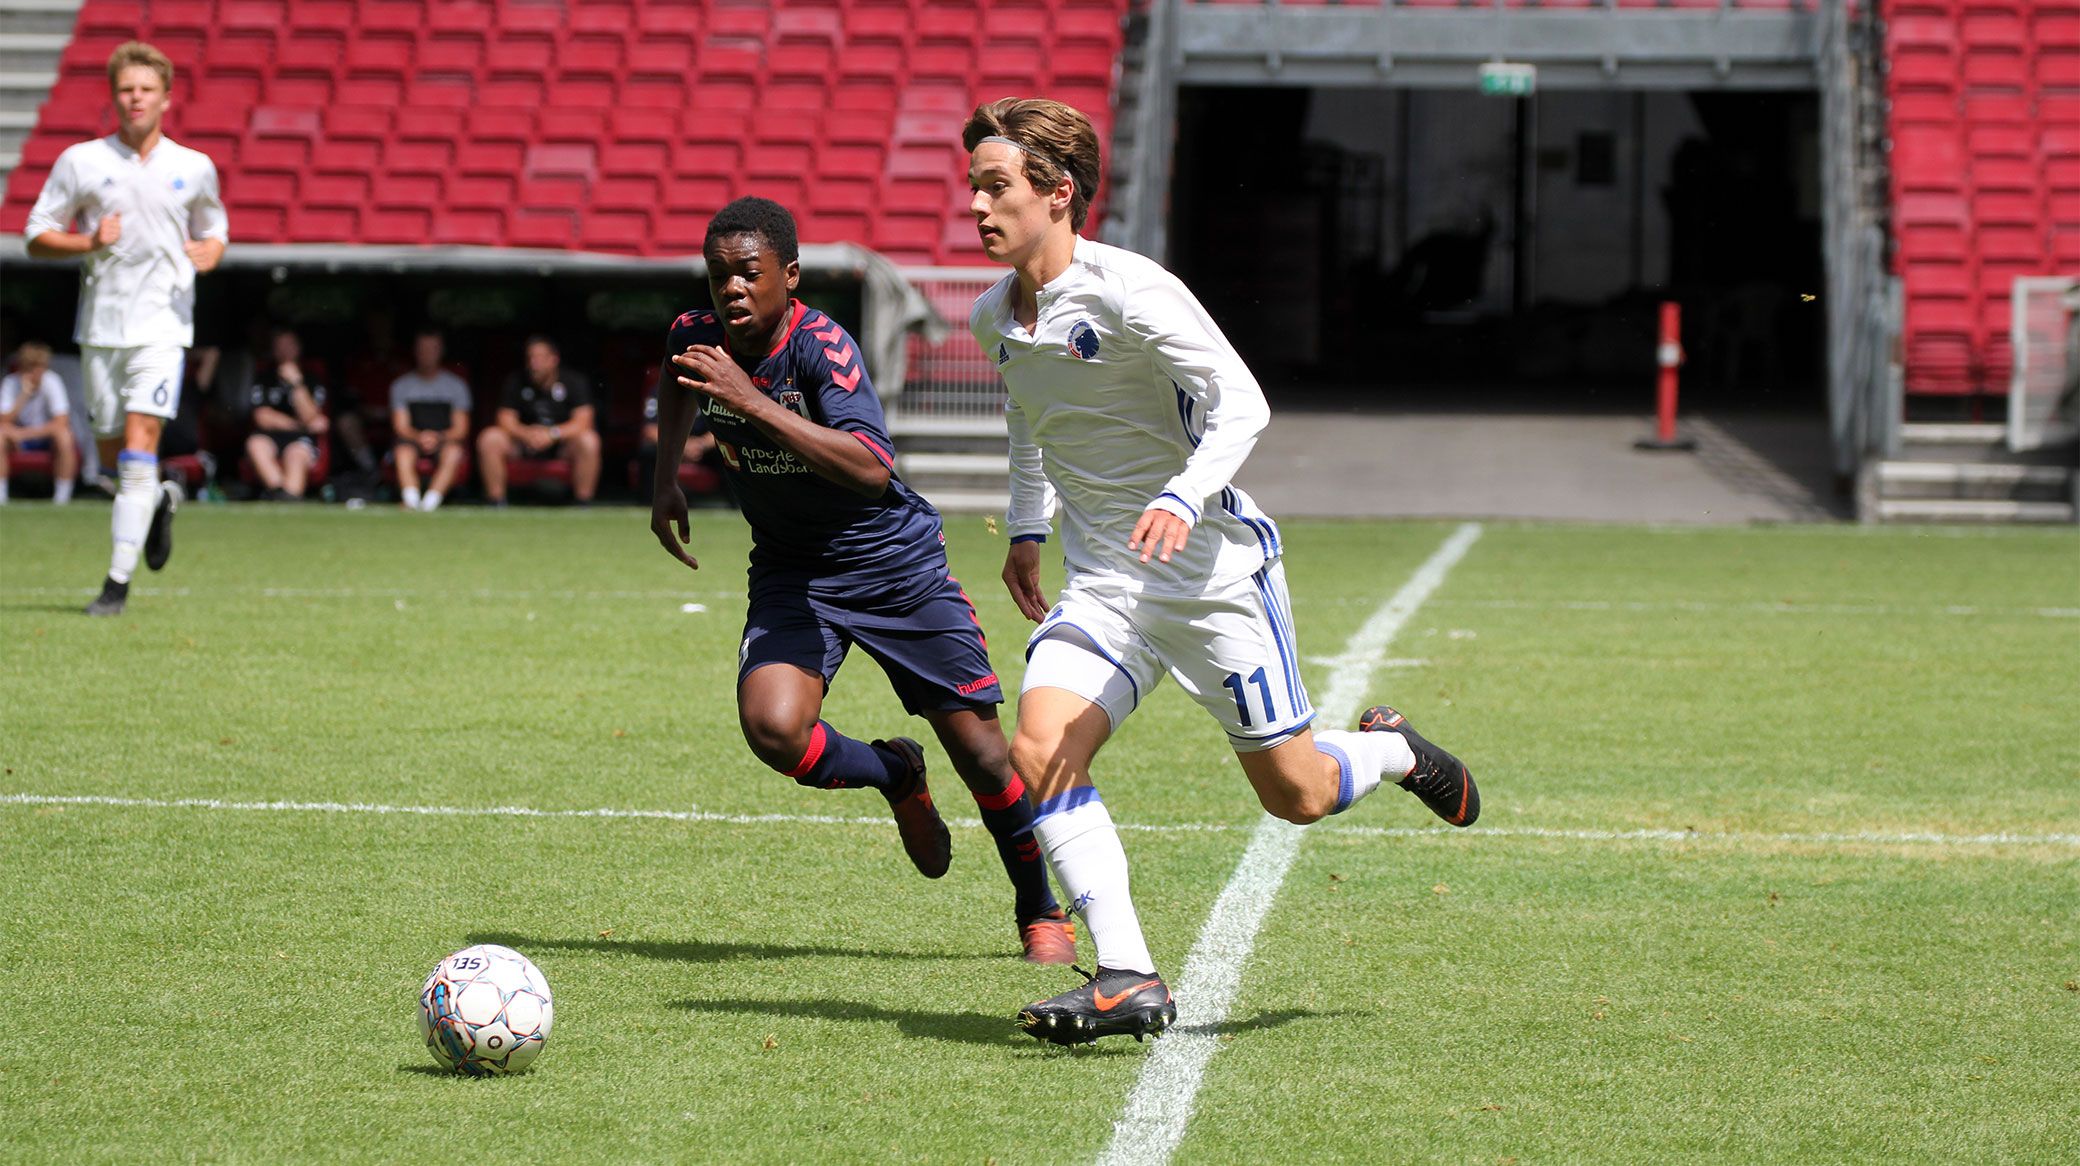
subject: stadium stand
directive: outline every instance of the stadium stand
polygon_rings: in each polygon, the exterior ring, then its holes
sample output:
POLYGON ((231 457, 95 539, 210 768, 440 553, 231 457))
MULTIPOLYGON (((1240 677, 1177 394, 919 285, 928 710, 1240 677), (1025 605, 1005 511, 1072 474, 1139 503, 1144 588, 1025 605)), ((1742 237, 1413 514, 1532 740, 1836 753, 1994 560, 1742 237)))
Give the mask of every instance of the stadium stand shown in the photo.
POLYGON ((793 205, 806 242, 865 242, 901 263, 974 263, 972 236, 943 229, 966 199, 955 136, 974 105, 1010 93, 1047 93, 1080 102, 1106 136, 1128 0, 913 0, 789 0, 761 6, 714 0, 545 4, 511 0, 289 0, 87 0, 0 210, 0 229, 19 231, 52 163, 65 146, 104 131, 105 59, 118 42, 140 36, 166 48, 180 71, 168 133, 216 158, 238 241, 249 243, 419 243, 558 248, 647 256, 697 250, 707 216, 733 196, 760 192, 793 205), (980 53, 983 35, 1032 51, 980 53))
POLYGON ((1925 395, 2005 394, 2012 362, 2010 294, 2017 277, 2047 275, 2080 262, 2080 164, 2074 161, 2080 123, 2080 0, 1890 0, 1883 6, 1896 268, 1906 292, 1903 346, 1907 392, 1925 395))

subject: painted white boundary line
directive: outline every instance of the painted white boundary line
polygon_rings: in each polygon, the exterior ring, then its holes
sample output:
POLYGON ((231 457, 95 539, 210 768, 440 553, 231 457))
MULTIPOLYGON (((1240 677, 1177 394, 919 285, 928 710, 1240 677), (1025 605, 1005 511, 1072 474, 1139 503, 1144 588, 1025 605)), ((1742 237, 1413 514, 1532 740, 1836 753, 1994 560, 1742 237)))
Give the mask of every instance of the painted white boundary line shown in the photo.
MULTIPOLYGON (((1260 928, 1296 856, 1302 829, 1266 814, 1256 828, 1236 870, 1218 898, 1175 984, 1179 1011, 1176 1027, 1152 1049, 1128 1098, 1124 1114, 1114 1123, 1111 1141, 1098 1158, 1099 1166, 1139 1166, 1166 1163, 1184 1134, 1207 1063, 1218 1047, 1218 1028, 1225 1018, 1260 928)), ((1387 603, 1374 612, 1334 660, 1326 692, 1316 704, 1319 724, 1341 726, 1356 717, 1374 666, 1396 634, 1479 538, 1482 526, 1470 522, 1457 528, 1387 603)))
MULTIPOLYGON (((521 806, 470 807, 315 801, 233 801, 199 798, 166 799, 93 795, 51 795, 17 792, 0 794, 0 805, 163 809, 244 812, 335 813, 476 818, 651 820, 742 825, 773 824, 888 827, 888 817, 787 814, 730 814, 695 810, 627 809, 612 808, 547 810, 521 806)), ((1309 828, 1311 832, 1372 837, 1478 839, 1541 839, 1598 842, 1684 842, 1780 845, 1884 845, 1950 847, 2035 846, 2080 847, 2080 834, 2022 834, 2016 833, 1954 834, 1927 831, 1789 832, 1770 833, 1655 829, 1607 830, 1524 827, 1381 827, 1324 823, 1309 828)), ((1160 835, 1240 833, 1253 827, 1229 823, 1119 823, 1119 830, 1160 835)), ((980 818, 948 818, 949 826, 982 828, 980 818)))

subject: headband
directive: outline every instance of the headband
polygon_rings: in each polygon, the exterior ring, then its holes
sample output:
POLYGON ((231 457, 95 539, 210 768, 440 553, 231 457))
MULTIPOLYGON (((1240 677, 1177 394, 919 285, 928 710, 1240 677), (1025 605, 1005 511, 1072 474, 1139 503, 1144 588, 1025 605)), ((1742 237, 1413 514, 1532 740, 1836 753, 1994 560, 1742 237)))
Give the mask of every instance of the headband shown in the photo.
POLYGON ((1040 161, 1058 173, 1069 177, 1074 186, 1074 176, 1066 167, 1061 165, 1045 154, 1035 150, 1024 144, 1004 136, 991 135, 981 138, 977 144, 992 143, 1004 144, 1022 152, 1040 161))

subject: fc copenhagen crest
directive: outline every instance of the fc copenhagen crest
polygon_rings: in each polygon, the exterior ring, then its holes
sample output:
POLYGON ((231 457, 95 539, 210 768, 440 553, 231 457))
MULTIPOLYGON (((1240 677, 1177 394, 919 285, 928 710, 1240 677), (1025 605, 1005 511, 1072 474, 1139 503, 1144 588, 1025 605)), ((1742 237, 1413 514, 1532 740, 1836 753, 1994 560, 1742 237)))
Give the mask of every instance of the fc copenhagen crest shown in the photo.
POLYGON ((1098 333, 1089 319, 1082 319, 1073 324, 1068 334, 1068 346, 1071 352, 1081 360, 1093 360, 1099 355, 1100 345, 1098 333))

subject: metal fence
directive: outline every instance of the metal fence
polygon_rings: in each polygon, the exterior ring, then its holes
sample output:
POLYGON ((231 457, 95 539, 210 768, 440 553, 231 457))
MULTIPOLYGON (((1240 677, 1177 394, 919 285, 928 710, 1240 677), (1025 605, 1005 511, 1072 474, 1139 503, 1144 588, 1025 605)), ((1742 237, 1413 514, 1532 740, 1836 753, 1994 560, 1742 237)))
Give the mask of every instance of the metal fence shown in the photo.
POLYGON ((1005 391, 992 358, 975 343, 967 324, 974 299, 1006 273, 1002 268, 911 267, 902 269, 901 275, 925 297, 948 327, 937 342, 915 331, 907 340, 906 379, 902 395, 892 404, 891 428, 917 431, 1004 433, 1005 391))

